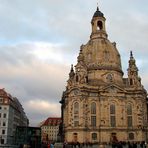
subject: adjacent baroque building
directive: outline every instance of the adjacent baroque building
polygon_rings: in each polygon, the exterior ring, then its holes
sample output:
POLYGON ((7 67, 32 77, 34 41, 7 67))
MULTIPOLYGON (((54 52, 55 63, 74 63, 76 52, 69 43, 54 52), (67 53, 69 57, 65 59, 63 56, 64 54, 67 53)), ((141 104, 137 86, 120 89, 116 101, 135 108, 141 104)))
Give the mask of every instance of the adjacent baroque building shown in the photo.
POLYGON ((92 143, 96 142, 100 143, 105 142, 128 141, 143 141, 147 140, 147 92, 144 88, 141 83, 141 79, 138 74, 138 69, 136 65, 136 61, 133 56, 132 52, 130 53, 128 69, 127 70, 128 77, 124 79, 121 63, 120 55, 116 46, 115 42, 110 42, 106 31, 105 24, 106 19, 98 7, 92 18, 91 22, 92 30, 89 41, 85 45, 81 45, 79 54, 77 59, 77 63, 73 68, 72 64, 67 83, 66 89, 63 93, 61 101, 60 100, 62 111, 62 119, 63 131, 60 133, 63 133, 62 137, 68 142, 78 142, 83 143, 92 142, 92 143))

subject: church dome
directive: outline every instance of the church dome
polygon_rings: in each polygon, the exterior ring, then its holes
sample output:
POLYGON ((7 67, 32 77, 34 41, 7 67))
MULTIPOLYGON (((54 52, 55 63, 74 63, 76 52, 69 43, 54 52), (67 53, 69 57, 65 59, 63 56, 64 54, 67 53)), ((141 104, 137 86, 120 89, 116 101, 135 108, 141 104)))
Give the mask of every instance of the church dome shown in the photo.
POLYGON ((105 39, 100 39, 102 38, 91 41, 93 40, 91 40, 85 45, 83 47, 83 54, 84 60, 88 68, 88 70, 112 70, 117 71, 121 73, 122 73, 121 66, 120 54, 119 53, 116 47, 116 43, 111 43, 109 40, 105 39))
POLYGON ((116 47, 116 43, 114 41, 113 43, 108 40, 108 36, 106 32, 105 22, 106 20, 103 14, 97 7, 97 11, 94 14, 91 22, 92 26, 92 32, 90 36, 90 39, 86 45, 82 45, 81 48, 80 53, 78 57, 78 63, 82 63, 81 62, 87 67, 88 77, 88 79, 93 81, 98 84, 103 83, 101 82, 102 80, 105 84, 107 82, 106 79, 108 76, 109 75, 114 77, 114 83, 115 81, 118 83, 122 83, 123 72, 122 71, 120 55, 116 47))

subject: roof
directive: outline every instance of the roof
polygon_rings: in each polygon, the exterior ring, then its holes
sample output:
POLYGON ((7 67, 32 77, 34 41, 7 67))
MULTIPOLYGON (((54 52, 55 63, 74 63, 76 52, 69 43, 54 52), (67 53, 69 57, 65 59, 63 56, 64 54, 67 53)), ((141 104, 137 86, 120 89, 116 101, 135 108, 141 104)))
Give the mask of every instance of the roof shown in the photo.
POLYGON ((99 10, 98 6, 97 9, 93 16, 94 17, 104 17, 104 14, 100 11, 99 10))
POLYGON ((43 121, 43 124, 40 126, 55 126, 60 125, 61 121, 62 121, 60 117, 50 117, 46 119, 44 123, 43 121))

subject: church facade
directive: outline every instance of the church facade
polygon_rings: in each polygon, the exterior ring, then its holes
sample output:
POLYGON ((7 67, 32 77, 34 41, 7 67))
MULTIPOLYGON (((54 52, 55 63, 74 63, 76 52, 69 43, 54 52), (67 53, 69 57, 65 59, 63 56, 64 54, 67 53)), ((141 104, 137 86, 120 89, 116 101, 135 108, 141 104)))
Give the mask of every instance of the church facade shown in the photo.
POLYGON ((114 41, 113 43, 109 41, 105 26, 105 22, 106 20, 103 13, 102 13, 97 6, 97 9, 92 18, 91 22, 92 30, 89 41, 85 45, 81 45, 79 54, 77 59, 77 63, 73 68, 72 64, 67 83, 66 89, 63 93, 61 102, 63 133, 64 140, 68 142, 76 142, 85 143, 89 142, 94 143, 110 142, 125 141, 145 141, 148 139, 147 130, 147 116, 148 112, 147 101, 147 92, 141 83, 141 79, 138 74, 138 69, 132 52, 130 53, 128 69, 128 77, 124 79, 121 63, 120 55, 116 46, 116 44, 114 41))

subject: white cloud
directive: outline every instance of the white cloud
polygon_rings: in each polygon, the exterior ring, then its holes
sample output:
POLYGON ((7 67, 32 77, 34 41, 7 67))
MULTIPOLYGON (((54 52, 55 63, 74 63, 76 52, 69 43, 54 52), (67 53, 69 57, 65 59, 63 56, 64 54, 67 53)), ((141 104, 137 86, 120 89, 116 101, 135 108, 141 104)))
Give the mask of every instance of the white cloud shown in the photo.
POLYGON ((41 112, 45 114, 47 114, 47 113, 52 116, 60 116, 60 104, 55 103, 51 103, 48 101, 43 100, 45 99, 39 100, 41 99, 33 99, 35 100, 30 100, 27 102, 25 104, 26 109, 31 110, 29 111, 33 110, 31 111, 38 113, 36 112, 41 112))
POLYGON ((30 100, 24 103, 24 106, 27 111, 28 114, 27 114, 29 118, 32 118, 31 122, 31 126, 37 126, 39 122, 43 121, 44 120, 49 117, 60 117, 61 113, 60 115, 60 104, 56 103, 52 103, 48 101, 45 101, 43 98, 41 101, 41 98, 39 99, 30 100), (40 118, 38 117, 39 115, 40 117, 40 118))
POLYGON ((32 44, 35 46, 33 47, 31 53, 32 51, 32 54, 38 58, 39 58, 39 60, 43 61, 47 62, 45 61, 50 61, 52 63, 54 61, 58 62, 59 63, 66 63, 65 60, 66 58, 63 57, 67 55, 63 54, 61 49, 60 49, 63 45, 58 44, 60 45, 58 45, 45 42, 36 42, 32 44))

